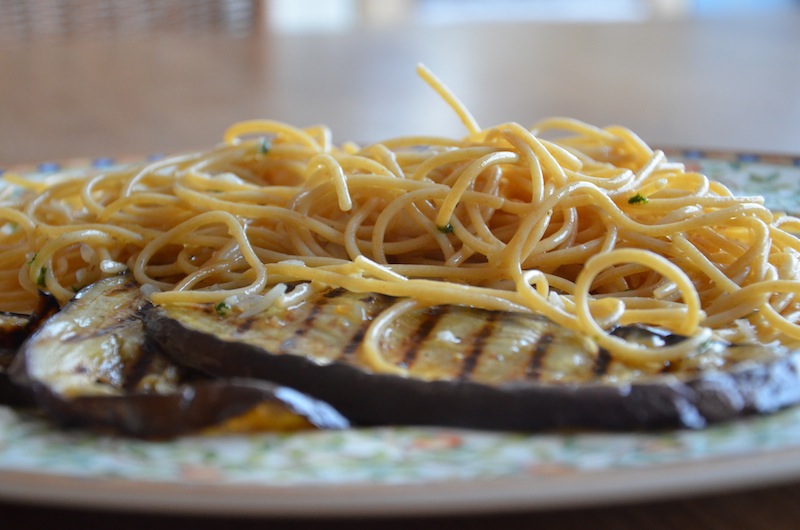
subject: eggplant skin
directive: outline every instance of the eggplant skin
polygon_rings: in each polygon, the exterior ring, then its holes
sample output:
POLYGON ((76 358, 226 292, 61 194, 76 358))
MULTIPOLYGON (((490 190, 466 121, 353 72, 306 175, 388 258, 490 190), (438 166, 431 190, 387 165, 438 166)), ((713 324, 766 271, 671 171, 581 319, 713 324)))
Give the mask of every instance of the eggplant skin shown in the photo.
MULTIPOLYGON (((151 306, 145 309, 145 328, 148 336, 178 363, 218 377, 243 377, 267 380, 291 387, 331 404, 356 425, 432 425, 482 429, 535 432, 565 429, 634 430, 668 428, 701 428, 711 423, 729 420, 754 413, 767 413, 800 402, 800 353, 793 351, 764 352, 761 346, 732 346, 719 343, 711 346, 730 356, 749 355, 749 347, 762 358, 737 362, 723 370, 695 370, 679 374, 662 373, 619 382, 602 381, 560 383, 522 380, 490 384, 468 379, 425 379, 375 372, 351 362, 325 361, 301 354, 270 351, 257 344, 236 338, 236 322, 231 323, 231 332, 222 337, 203 331, 211 328, 212 312, 202 311, 190 322, 162 307, 151 306)), ((634 333, 648 335, 647 329, 636 329, 634 333)), ((630 329, 619 332, 630 334, 630 329)))
POLYGON ((319 428, 340 429, 350 426, 345 419, 328 406, 290 389, 259 381, 206 380, 183 387, 178 391, 167 394, 139 393, 121 396, 85 396, 66 399, 51 391, 46 385, 34 383, 32 390, 38 404, 56 424, 69 428, 87 428, 141 438, 162 439, 214 429, 218 432, 229 432, 222 425, 242 416, 265 403, 276 405, 271 412, 281 414, 280 424, 267 425, 267 430, 295 430, 319 428))
POLYGON ((8 372, 22 344, 40 325, 59 310, 59 305, 55 298, 47 294, 40 292, 38 304, 34 311, 30 314, 0 313, 0 404, 15 406, 31 406, 35 403, 28 388, 15 384, 12 380, 8 372))
POLYGON ((226 424, 238 418, 246 423, 256 410, 262 412, 257 425, 268 430, 292 430, 314 428, 346 428, 349 423, 328 405, 292 390, 263 381, 229 380, 211 380, 191 370, 176 365, 145 339, 141 315, 145 300, 138 285, 126 276, 117 276, 102 280, 83 290, 59 312, 48 319, 22 346, 10 370, 11 377, 16 385, 27 389, 34 402, 53 422, 66 427, 78 427, 145 438, 167 438, 216 428, 224 432, 226 424))

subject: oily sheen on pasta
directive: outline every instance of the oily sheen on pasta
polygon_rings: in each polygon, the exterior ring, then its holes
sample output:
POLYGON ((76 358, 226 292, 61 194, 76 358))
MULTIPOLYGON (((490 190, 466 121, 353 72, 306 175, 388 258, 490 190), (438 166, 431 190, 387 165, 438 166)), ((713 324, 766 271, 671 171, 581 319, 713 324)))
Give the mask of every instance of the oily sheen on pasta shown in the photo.
POLYGON ((369 145, 333 144, 331 132, 323 127, 300 128, 264 119, 232 125, 218 148, 78 177, 61 175, 34 182, 7 174, 2 207, 3 228, 0 261, 0 310, 25 312, 35 305, 40 288, 64 303, 80 288, 104 277, 130 270, 153 303, 208 302, 253 315, 273 304, 292 305, 313 292, 332 287, 397 296, 398 302, 375 320, 362 344, 376 369, 399 370, 382 362, 377 338, 396 315, 423 305, 448 304, 537 313, 584 335, 587 342, 631 363, 678 359, 715 337, 730 341, 795 344, 800 338, 798 295, 800 288, 800 242, 791 232, 800 229, 799 219, 770 212, 759 197, 737 197, 719 183, 670 161, 623 126, 599 128, 567 118, 548 118, 528 127, 512 122, 481 128, 458 100, 423 66, 417 71, 460 116, 468 132, 462 139, 420 136, 392 138, 369 145), (656 349, 631 344, 609 333, 614 326, 630 324, 655 325, 688 338, 673 345, 656 349))

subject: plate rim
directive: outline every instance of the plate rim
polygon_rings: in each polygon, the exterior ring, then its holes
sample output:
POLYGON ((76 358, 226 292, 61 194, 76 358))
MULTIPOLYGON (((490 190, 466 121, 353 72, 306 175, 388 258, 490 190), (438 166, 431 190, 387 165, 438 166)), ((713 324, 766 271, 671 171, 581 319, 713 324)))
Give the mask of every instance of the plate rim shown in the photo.
POLYGON ((40 505, 159 514, 261 517, 274 516, 297 518, 324 517, 383 517, 441 515, 459 515, 586 508, 675 499, 707 494, 724 494, 752 488, 774 486, 795 481, 800 475, 800 444, 795 447, 762 451, 746 455, 732 455, 639 467, 582 471, 578 474, 541 473, 532 475, 390 484, 329 484, 276 486, 250 483, 232 484, 139 480, 103 477, 86 477, 0 469, 0 499, 40 505), (308 495, 313 493, 315 502, 309 503, 308 495))

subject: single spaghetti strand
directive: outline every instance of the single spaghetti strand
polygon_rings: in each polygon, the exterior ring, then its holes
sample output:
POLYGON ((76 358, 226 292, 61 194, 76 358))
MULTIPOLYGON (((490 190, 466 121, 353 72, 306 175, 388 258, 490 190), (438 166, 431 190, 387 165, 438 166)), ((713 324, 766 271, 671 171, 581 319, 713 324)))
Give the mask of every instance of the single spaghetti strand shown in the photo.
POLYGON ((449 104, 459 117, 466 128, 470 135, 476 135, 480 132, 480 128, 476 120, 461 102, 428 68, 421 64, 417 65, 417 73, 441 96, 443 100, 449 104))

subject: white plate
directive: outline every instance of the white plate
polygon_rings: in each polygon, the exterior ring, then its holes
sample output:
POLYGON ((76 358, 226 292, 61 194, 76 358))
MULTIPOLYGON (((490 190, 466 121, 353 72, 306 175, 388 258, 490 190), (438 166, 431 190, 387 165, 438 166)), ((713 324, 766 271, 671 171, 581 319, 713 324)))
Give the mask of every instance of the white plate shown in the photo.
MULTIPOLYGON (((52 504, 184 513, 255 515, 369 515, 457 513, 584 506, 742 488, 800 478, 800 407, 697 431, 673 431, 653 433, 581 433, 534 435, 442 429, 385 428, 299 434, 186 438, 162 442, 123 439, 73 431, 58 431, 42 420, 0 406, 0 498, 52 504)), ((688 166, 720 179, 739 192, 764 194, 772 207, 800 213, 800 158, 688 152, 669 153, 672 159, 684 159, 688 166)))

